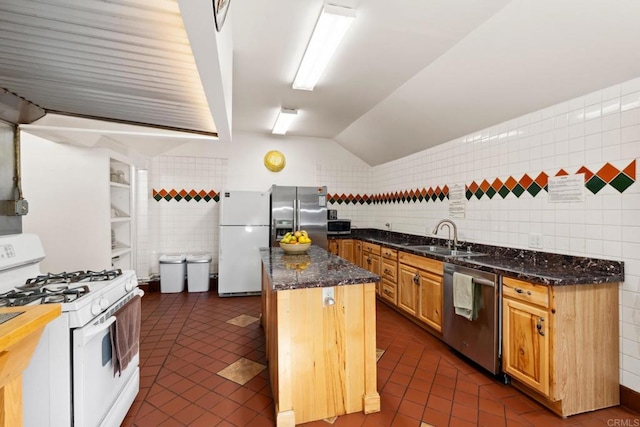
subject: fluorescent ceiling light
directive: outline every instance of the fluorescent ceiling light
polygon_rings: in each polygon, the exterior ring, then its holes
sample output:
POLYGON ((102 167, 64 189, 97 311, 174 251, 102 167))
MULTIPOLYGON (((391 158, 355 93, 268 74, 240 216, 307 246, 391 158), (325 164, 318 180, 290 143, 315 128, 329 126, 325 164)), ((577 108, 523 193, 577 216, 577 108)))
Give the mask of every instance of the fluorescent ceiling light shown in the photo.
POLYGON ((331 5, 325 5, 317 22, 292 86, 295 89, 312 91, 336 49, 355 17, 355 9, 331 5))
POLYGON ((275 134, 283 135, 287 132, 289 127, 297 115, 297 110, 291 109, 282 108, 279 113, 273 128, 272 133, 275 134))

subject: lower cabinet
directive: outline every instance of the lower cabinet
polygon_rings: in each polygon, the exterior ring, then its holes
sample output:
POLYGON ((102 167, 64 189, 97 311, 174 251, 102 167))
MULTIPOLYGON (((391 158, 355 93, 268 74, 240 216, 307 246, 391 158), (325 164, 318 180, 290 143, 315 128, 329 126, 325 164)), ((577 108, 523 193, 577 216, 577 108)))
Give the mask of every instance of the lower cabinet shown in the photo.
POLYGON ((443 290, 442 285, 443 277, 426 272, 421 272, 419 288, 419 307, 418 318, 440 333, 442 330, 442 312, 443 290))
POLYGON ((328 251, 333 254, 341 257, 352 263, 357 264, 354 254, 354 239, 330 239, 328 242, 328 251))
POLYGON ((399 269, 398 294, 397 306, 403 310, 414 316, 417 316, 418 298, 419 272, 416 268, 402 264, 400 264, 399 269))
POLYGON ((368 243, 370 242, 362 242, 362 267, 374 273, 375 274, 380 275, 380 251, 381 249, 379 245, 368 243))
POLYGON ((383 278, 380 283, 380 290, 379 295, 384 299, 395 305, 397 304, 397 283, 390 282, 386 279, 383 278))
POLYGON ((381 289, 380 293, 381 297, 385 299, 394 305, 397 305, 397 289, 398 273, 397 250, 391 248, 383 247, 381 248, 380 263, 380 275, 382 279, 380 283, 381 289))
POLYGON ((354 250, 353 248, 354 259, 353 263, 358 266, 362 267, 362 241, 360 240, 354 240, 354 250))
POLYGON ((608 283, 553 286, 532 283, 503 276, 502 370, 512 378, 512 384, 560 415, 567 416, 617 405, 619 404, 619 359, 618 286, 608 283))
POLYGON ((549 331, 547 325, 549 317, 548 310, 508 298, 503 299, 503 370, 514 378, 518 379, 535 390, 545 395, 549 395, 549 331))
POLYGON ((443 274, 443 262, 404 252, 399 252, 397 307, 440 333, 442 329, 442 306, 443 294, 442 290, 443 274))

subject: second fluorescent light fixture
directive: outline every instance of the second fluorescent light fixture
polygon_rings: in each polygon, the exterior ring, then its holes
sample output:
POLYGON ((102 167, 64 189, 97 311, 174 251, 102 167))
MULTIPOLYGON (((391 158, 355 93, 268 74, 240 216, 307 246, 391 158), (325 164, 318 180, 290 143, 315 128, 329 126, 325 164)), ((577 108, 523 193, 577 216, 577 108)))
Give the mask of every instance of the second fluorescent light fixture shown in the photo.
POLYGON ((281 108, 280 112, 279 112, 275 123, 273 128, 272 133, 275 134, 283 135, 287 133, 289 127, 297 115, 297 109, 291 109, 281 108))
POLYGON ((295 78, 292 85, 293 89, 312 91, 324 70, 350 25, 355 18, 356 14, 354 9, 332 5, 325 5, 317 22, 295 78))

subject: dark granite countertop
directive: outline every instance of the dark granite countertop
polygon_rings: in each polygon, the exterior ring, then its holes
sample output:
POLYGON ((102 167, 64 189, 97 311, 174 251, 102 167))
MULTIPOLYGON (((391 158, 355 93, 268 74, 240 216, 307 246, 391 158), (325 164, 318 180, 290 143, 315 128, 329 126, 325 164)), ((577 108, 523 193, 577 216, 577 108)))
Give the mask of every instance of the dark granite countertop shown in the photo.
POLYGON ((330 253, 318 246, 313 245, 303 254, 285 254, 281 248, 261 248, 260 253, 265 270, 269 276, 273 290, 285 290, 305 288, 338 286, 376 282, 380 282, 380 277, 345 260, 330 253))
POLYGON ((446 256, 422 250, 413 249, 411 245, 444 245, 445 240, 375 229, 354 229, 350 235, 330 236, 330 238, 349 238, 367 241, 410 253, 446 262, 531 282, 555 286, 564 285, 624 282, 624 263, 620 261, 582 257, 470 243, 462 243, 462 252, 468 250, 483 253, 483 256, 446 256))

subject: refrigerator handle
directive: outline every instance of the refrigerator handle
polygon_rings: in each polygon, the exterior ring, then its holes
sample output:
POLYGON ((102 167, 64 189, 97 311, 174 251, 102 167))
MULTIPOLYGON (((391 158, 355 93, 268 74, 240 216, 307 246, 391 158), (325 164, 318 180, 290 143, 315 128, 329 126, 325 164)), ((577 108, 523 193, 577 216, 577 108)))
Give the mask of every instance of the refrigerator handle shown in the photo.
POLYGON ((294 231, 296 231, 300 230, 301 226, 301 217, 300 208, 301 204, 299 199, 296 200, 295 212, 296 218, 294 231))
POLYGON ((271 241, 269 246, 272 246, 272 242, 276 242, 277 235, 276 222, 277 224, 276 219, 273 219, 271 230, 271 241))
POLYGON ((293 216, 292 231, 296 231, 297 229, 297 224, 298 218, 297 211, 298 207, 297 203, 297 199, 293 199, 293 216))

